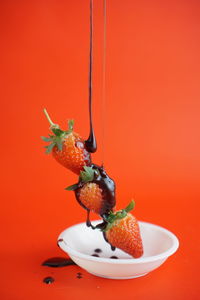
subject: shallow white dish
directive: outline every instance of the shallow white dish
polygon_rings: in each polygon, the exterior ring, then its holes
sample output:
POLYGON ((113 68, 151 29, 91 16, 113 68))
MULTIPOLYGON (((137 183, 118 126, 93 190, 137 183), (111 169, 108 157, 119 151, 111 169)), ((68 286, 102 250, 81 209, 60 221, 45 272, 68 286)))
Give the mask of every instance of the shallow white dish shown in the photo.
MULTIPOLYGON (((139 222, 140 229, 144 248, 144 254, 142 257, 135 259, 119 249, 112 251, 110 246, 104 239, 102 233, 98 230, 93 230, 87 227, 85 223, 77 224, 68 228, 61 233, 58 238, 58 242, 61 249, 66 252, 75 263, 90 273, 97 276, 113 279, 128 279, 143 276, 157 268, 166 261, 166 259, 176 251, 179 245, 177 237, 169 231, 159 226, 144 222, 139 222), (100 256, 98 257, 91 256, 95 253, 95 249, 101 249, 102 253, 96 253, 100 256), (111 259, 110 256, 115 256, 119 259, 111 259)), ((91 222, 93 225, 97 225, 101 220, 91 222)))

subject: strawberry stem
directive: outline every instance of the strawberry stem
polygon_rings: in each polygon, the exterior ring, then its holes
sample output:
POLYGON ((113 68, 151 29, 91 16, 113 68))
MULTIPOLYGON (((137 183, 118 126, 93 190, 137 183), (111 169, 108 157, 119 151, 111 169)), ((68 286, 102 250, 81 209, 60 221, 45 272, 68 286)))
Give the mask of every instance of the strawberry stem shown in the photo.
POLYGON ((74 121, 75 120, 70 119, 72 120, 68 120, 68 129, 72 131, 73 131, 74 121))
POLYGON ((45 115, 47 119, 50 124, 50 129, 57 128, 59 128, 59 125, 53 123, 46 109, 44 108, 43 110, 45 115))
POLYGON ((134 208, 135 204, 134 200, 132 200, 129 204, 124 210, 128 213, 129 212, 134 208))

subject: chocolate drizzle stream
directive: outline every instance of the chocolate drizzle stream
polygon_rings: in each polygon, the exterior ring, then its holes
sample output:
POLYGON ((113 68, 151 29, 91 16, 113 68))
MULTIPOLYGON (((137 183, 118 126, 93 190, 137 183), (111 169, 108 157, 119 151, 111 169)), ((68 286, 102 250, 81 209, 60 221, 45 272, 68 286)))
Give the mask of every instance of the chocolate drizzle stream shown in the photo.
POLYGON ((96 152, 97 148, 97 145, 93 127, 92 116, 92 74, 93 68, 92 70, 93 60, 93 0, 90 0, 90 46, 89 65, 89 109, 90 127, 90 133, 88 138, 85 142, 85 146, 88 152, 92 153, 96 152))

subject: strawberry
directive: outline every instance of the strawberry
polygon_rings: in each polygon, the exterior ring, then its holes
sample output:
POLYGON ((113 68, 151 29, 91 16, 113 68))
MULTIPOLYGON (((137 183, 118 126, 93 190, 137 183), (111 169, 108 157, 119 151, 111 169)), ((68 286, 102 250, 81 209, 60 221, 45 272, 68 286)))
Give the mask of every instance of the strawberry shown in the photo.
POLYGON ((84 165, 84 171, 80 172, 79 182, 65 189, 70 190, 74 190, 76 198, 80 205, 86 209, 86 210, 94 212, 102 216, 106 214, 112 210, 115 205, 115 185, 113 180, 108 176, 103 168, 93 164, 89 167, 84 165))
POLYGON ((103 191, 99 186, 98 184, 90 182, 89 182, 85 184, 76 192, 76 197, 77 197, 79 202, 85 207, 89 210, 94 212, 98 214, 100 214, 101 209, 103 204, 103 194, 102 196, 103 191))
POLYGON ((107 225, 104 230, 104 236, 106 241, 110 243, 112 247, 116 247, 122 250, 135 258, 141 257, 143 253, 143 249, 142 240, 140 235, 140 231, 138 223, 136 219, 129 211, 133 209, 134 205, 133 200, 126 208, 120 211, 114 213, 110 213, 107 219, 107 225))
POLYGON ((49 137, 40 137, 46 142, 51 142, 46 148, 46 154, 52 152, 53 157, 62 165, 68 169, 79 175, 81 170, 83 170, 83 167, 91 164, 91 158, 90 153, 86 150, 85 146, 85 142, 78 134, 73 131, 74 121, 69 119, 68 124, 68 130, 64 131, 60 129, 59 125, 53 123, 50 118, 45 108, 44 112, 50 124, 50 129, 54 135, 49 135, 49 137))

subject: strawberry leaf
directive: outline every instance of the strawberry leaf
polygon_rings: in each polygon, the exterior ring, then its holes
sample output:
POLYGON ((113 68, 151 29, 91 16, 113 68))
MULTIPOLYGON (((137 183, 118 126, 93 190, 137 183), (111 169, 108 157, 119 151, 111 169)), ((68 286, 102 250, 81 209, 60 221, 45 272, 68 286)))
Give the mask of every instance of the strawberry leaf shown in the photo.
POLYGON ((45 146, 46 150, 46 154, 49 154, 52 150, 56 144, 54 141, 53 143, 52 143, 47 146, 45 146))
POLYGON ((58 128, 54 128, 52 129, 51 129, 54 134, 59 137, 64 134, 64 131, 58 128))
POLYGON ((53 123, 46 109, 44 109, 45 116, 46 116, 48 121, 50 124, 50 129, 53 133, 55 135, 49 135, 49 137, 41 137, 43 141, 47 142, 51 142, 50 143, 46 148, 46 152, 47 154, 51 152, 55 145, 57 147, 59 151, 62 151, 63 147, 63 143, 65 142, 67 135, 71 134, 73 132, 74 120, 69 120, 68 123, 68 130, 64 131, 65 130, 60 129, 59 125, 53 123))
POLYGON ((84 171, 81 171, 80 173, 80 177, 81 181, 85 183, 88 182, 93 181, 94 177, 95 170, 94 169, 90 167, 84 166, 84 171))
POLYGON ((73 191, 77 189, 78 188, 78 184, 74 184, 70 186, 69 186, 66 188, 64 189, 68 191, 73 191))
POLYGON ((52 141, 52 138, 50 136, 49 138, 47 137, 41 136, 41 139, 46 142, 48 142, 52 141))
POLYGON ((134 200, 132 200, 126 208, 118 211, 114 213, 112 212, 107 216, 106 221, 108 223, 105 229, 101 230, 105 232, 112 228, 112 226, 116 225, 115 224, 115 221, 125 218, 130 211, 134 208, 135 204, 134 200))
POLYGON ((115 216, 115 220, 122 219, 125 217, 126 217, 127 213, 125 210, 120 210, 122 211, 117 212, 115 216))
POLYGON ((60 138, 56 138, 55 142, 59 150, 62 151, 63 144, 61 139, 60 138))

